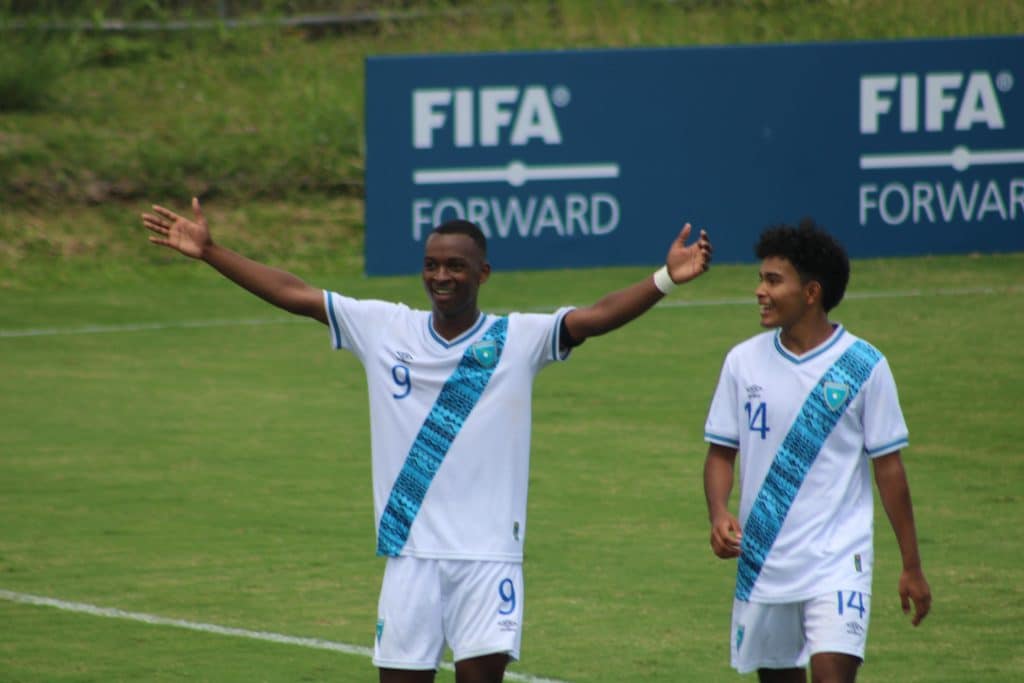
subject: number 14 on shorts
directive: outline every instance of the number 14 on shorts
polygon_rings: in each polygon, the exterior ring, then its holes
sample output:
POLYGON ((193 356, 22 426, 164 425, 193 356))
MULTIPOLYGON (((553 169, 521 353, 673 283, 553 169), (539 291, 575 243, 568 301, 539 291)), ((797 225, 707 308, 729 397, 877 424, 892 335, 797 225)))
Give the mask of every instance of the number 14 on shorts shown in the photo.
POLYGON ((857 611, 862 620, 866 609, 864 602, 864 594, 859 591, 837 591, 837 601, 838 613, 841 617, 846 612, 853 611, 857 611))

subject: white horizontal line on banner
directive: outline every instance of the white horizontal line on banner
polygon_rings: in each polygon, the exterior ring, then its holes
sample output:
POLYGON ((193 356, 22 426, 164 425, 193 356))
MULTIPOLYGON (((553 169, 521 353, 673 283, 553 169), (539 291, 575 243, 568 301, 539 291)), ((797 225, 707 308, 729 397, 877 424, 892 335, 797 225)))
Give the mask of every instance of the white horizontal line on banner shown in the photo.
POLYGON ((414 170, 413 181, 416 185, 505 182, 512 186, 517 187, 531 181, 608 179, 619 177, 620 170, 618 164, 609 163, 547 165, 530 166, 518 161, 514 161, 504 166, 430 169, 414 170))
POLYGON ((1024 162, 1024 149, 973 151, 964 146, 958 146, 949 151, 879 154, 865 154, 860 156, 860 169, 865 170, 900 169, 942 167, 950 167, 958 171, 964 171, 972 166, 1020 164, 1024 162))

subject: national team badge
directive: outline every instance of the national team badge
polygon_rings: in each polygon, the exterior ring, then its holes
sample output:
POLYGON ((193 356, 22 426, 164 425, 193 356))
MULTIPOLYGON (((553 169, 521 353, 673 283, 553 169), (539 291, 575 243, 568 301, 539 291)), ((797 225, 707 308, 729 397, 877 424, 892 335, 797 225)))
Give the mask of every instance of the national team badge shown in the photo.
POLYGON ((473 356, 478 363, 485 368, 489 368, 494 367, 498 359, 497 352, 497 346, 494 340, 484 340, 473 344, 470 348, 473 356))
POLYGON ((842 407, 850 393, 850 387, 846 384, 834 382, 825 382, 823 390, 825 400, 829 408, 833 411, 837 411, 842 407))

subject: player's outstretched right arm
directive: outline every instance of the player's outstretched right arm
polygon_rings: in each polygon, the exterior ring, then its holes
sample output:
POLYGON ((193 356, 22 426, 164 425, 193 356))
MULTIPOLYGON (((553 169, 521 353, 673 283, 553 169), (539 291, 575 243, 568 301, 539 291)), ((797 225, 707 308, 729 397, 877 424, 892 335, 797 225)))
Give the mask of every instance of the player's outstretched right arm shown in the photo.
POLYGON ((142 218, 144 226, 156 234, 149 238, 152 243, 170 248, 192 258, 205 261, 230 280, 270 303, 291 313, 307 316, 327 325, 327 317, 323 302, 322 290, 311 286, 291 273, 261 264, 217 244, 212 240, 207 223, 197 198, 193 198, 192 205, 195 218, 190 220, 162 206, 153 205, 153 213, 143 213, 142 218))

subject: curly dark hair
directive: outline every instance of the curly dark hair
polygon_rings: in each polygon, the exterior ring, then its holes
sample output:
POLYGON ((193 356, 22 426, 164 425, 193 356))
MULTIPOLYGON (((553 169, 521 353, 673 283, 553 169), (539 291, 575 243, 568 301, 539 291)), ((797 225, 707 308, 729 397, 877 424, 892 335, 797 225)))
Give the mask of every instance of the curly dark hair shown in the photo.
POLYGON ((848 256, 843 246, 822 227, 809 218, 803 218, 798 227, 782 224, 769 227, 761 235, 754 249, 757 257, 762 260, 768 257, 781 257, 787 259, 794 267, 800 276, 802 282, 816 281, 822 286, 822 301, 825 312, 830 311, 842 300, 849 280, 850 268, 848 256))
POLYGON ((482 231, 475 223, 461 219, 453 219, 441 224, 433 229, 432 234, 460 234, 470 236, 480 249, 482 256, 486 259, 487 251, 487 242, 486 237, 482 231))

